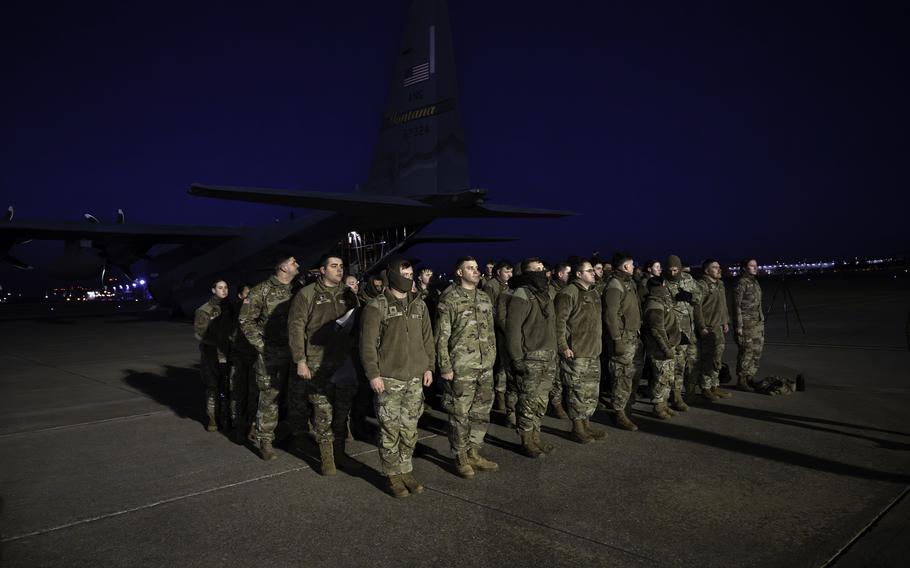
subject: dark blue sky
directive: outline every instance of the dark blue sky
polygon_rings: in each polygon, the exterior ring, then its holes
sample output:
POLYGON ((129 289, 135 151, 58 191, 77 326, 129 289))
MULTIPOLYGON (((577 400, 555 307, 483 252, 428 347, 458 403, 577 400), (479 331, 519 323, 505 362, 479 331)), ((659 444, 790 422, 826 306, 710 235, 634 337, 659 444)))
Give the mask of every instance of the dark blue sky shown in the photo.
MULTIPOLYGON (((493 201, 574 210, 582 216, 558 221, 467 221, 466 231, 525 237, 519 244, 417 248, 417 255, 442 264, 466 250, 480 257, 538 254, 550 258, 625 248, 642 258, 676 252, 692 263, 710 255, 733 259, 750 253, 765 260, 910 253, 905 220, 908 183, 908 18, 898 2, 538 2, 461 0, 449 4, 473 186, 488 187, 493 201)), ((365 179, 407 13, 406 0, 349 2, 109 2, 7 2, 2 9, 3 70, 0 193, 22 219, 77 220, 85 210, 110 220, 121 206, 131 222, 254 225, 288 214, 279 208, 203 200, 185 194, 191 182, 347 192, 365 179)), ((25 260, 37 260, 43 245, 35 242, 15 250, 25 260)), ((433 230, 448 233, 466 228, 448 221, 433 230)))

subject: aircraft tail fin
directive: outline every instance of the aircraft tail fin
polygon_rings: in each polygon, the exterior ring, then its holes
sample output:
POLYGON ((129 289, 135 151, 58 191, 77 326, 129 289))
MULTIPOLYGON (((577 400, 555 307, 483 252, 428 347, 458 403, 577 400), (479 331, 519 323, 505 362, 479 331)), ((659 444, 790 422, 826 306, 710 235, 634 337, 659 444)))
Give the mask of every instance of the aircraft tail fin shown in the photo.
POLYGON ((407 27, 389 90, 387 109, 383 119, 374 153, 369 180, 363 189, 364 193, 404 196, 422 195, 458 191, 471 187, 459 104, 447 3, 443 0, 414 0, 411 4, 407 27))

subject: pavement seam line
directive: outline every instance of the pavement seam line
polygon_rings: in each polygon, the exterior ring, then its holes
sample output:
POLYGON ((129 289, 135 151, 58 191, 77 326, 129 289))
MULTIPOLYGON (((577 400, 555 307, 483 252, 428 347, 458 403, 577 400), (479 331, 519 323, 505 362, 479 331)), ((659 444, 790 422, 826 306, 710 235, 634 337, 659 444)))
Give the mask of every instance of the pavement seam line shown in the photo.
MULTIPOLYGON (((122 510, 77 520, 60 525, 3 538, 0 543, 6 543, 42 535, 124 515, 154 508, 187 499, 264 480, 275 478, 288 474, 310 469, 309 464, 293 468, 231 483, 165 499, 122 510)), ((351 455, 351 458, 379 451, 378 447, 351 455)), ((437 437, 436 433, 417 439, 419 441, 437 437)))
POLYGON ((137 390, 111 384, 95 378, 60 367, 46 363, 40 362, 24 356, 16 354, 12 354, 11 356, 17 358, 35 365, 46 367, 84 379, 107 387, 137 395, 153 400, 152 398, 137 390))
POLYGON ((0 434, 0 439, 9 437, 43 433, 50 431, 54 431, 113 422, 124 421, 152 416, 165 413, 173 413, 169 410, 158 410, 144 413, 96 420, 92 421, 54 426, 33 430, 25 430, 14 432, 0 434))
POLYGON ((426 488, 447 497, 455 499, 519 520, 572 537, 605 547, 649 562, 653 565, 661 565, 657 560, 617 546, 606 543, 556 527, 489 505, 477 502, 467 498, 435 488, 427 484, 426 488))
POLYGON ((905 497, 910 490, 910 486, 906 486, 902 492, 896 497, 868 523, 830 558, 819 567, 822 568, 827 568, 837 563, 843 555, 847 553, 851 547, 870 531, 875 524, 877 523, 905 497))

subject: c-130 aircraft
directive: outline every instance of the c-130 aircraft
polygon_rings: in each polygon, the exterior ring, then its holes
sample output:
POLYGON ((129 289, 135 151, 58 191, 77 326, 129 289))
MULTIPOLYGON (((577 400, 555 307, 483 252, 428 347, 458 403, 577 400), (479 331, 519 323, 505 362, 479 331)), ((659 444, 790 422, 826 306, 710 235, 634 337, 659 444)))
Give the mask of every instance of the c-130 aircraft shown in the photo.
POLYGON ((208 297, 211 280, 220 277, 237 284, 257 270, 270 271, 275 258, 293 255, 303 267, 315 264, 320 256, 330 251, 339 254, 354 272, 367 272, 392 253, 399 253, 413 245, 431 242, 488 242, 514 239, 465 235, 423 236, 419 233, 435 219, 451 217, 492 218, 547 218, 567 216, 572 212, 508 206, 486 202, 487 191, 470 185, 447 7, 445 0, 412 0, 402 48, 398 56, 367 182, 351 193, 320 192, 191 184, 189 194, 196 196, 316 210, 302 218, 251 228, 127 224, 121 210, 115 223, 103 223, 86 213, 87 223, 14 222, 12 206, 0 226, 0 254, 7 263, 25 270, 32 267, 9 254, 11 248, 32 239, 63 240, 65 253, 56 270, 78 280, 118 267, 131 278, 131 266, 142 260, 148 260, 149 290, 158 303, 188 314, 208 297), (177 245, 151 257, 149 252, 155 245, 177 245))

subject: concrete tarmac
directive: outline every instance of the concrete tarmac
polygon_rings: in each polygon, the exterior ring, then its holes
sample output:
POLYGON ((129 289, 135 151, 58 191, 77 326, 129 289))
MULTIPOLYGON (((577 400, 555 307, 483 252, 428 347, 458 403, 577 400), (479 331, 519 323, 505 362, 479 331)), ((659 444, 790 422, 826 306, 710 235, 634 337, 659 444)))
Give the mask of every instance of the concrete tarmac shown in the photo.
MULTIPOLYGON (((546 417, 544 435, 558 450, 543 460, 531 460, 516 453, 518 438, 495 413, 485 453, 500 464, 500 470, 465 481, 454 474, 445 435, 446 417, 435 410, 424 418, 414 472, 429 490, 397 501, 382 491, 375 446, 357 441, 348 446, 364 469, 323 478, 313 470, 318 455, 280 452, 278 461, 263 463, 250 448, 203 429, 204 406, 191 325, 152 311, 0 320, 0 478, 2 566, 355 566, 530 566, 897 566, 908 551, 908 500, 904 497, 910 484, 910 359, 903 327, 910 301, 907 280, 870 279, 797 281, 790 284, 807 332, 787 335, 780 309, 769 318, 761 375, 805 375, 807 391, 778 397, 735 392, 732 399, 699 406, 666 422, 649 418, 650 404, 636 404, 637 433, 618 431, 600 411, 594 419, 609 431, 607 440, 583 446, 568 440, 569 422, 546 417)), ((735 367, 735 346, 729 337, 726 361, 735 367)), ((767 304, 775 285, 764 281, 767 304)))

